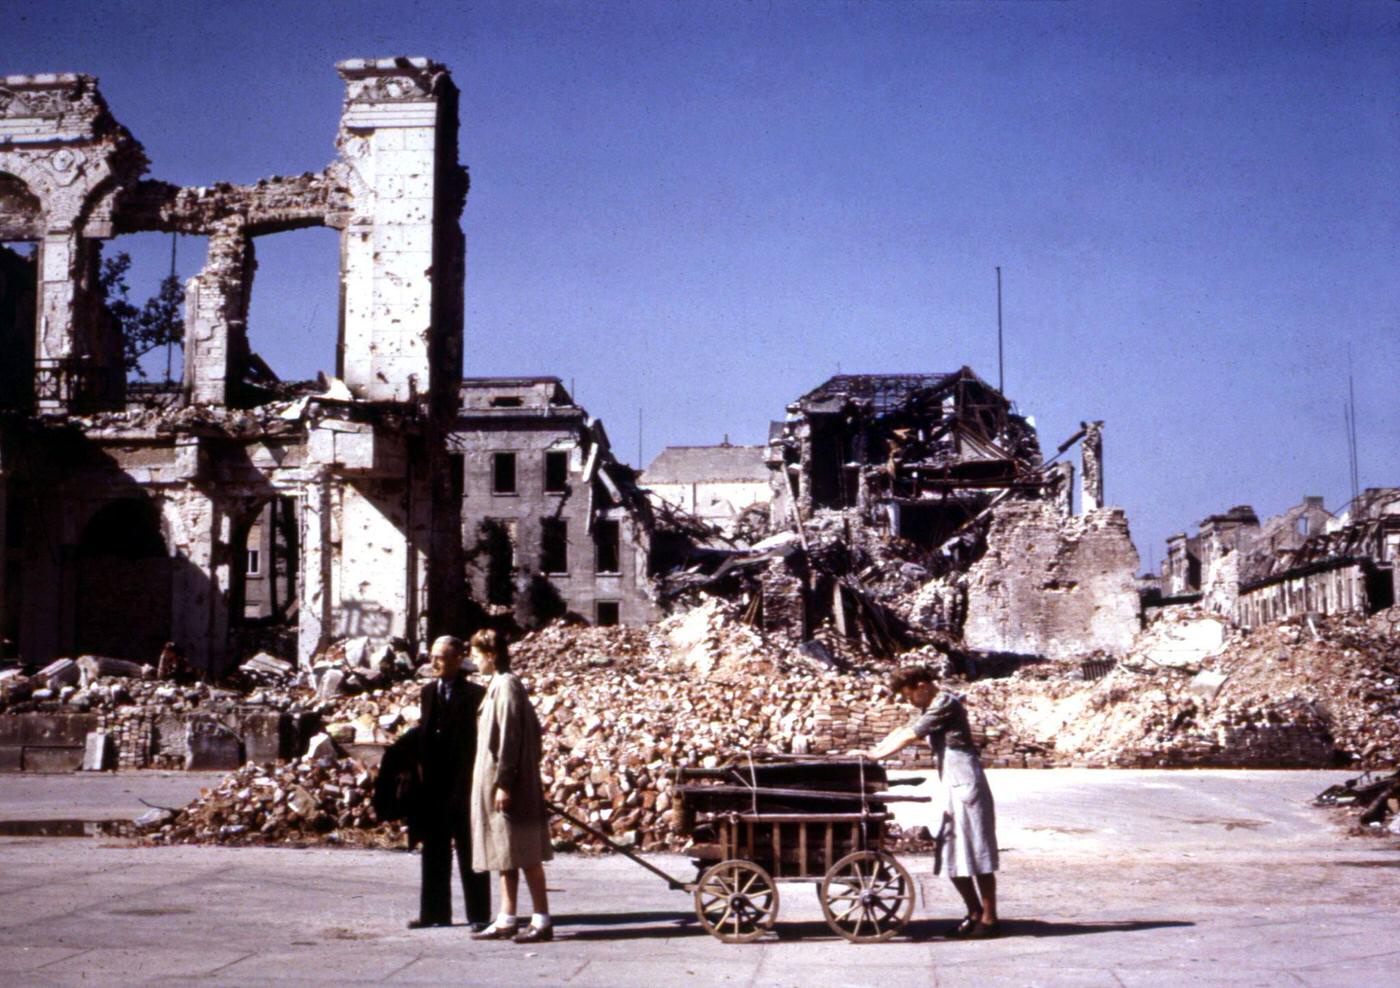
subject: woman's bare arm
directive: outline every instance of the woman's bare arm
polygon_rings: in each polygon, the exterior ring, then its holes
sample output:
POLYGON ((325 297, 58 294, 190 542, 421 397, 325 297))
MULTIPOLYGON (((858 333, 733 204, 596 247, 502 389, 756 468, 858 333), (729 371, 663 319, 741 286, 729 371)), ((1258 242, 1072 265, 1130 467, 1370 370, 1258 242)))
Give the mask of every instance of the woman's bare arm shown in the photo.
POLYGON ((874 760, 883 759, 899 751, 918 740, 911 727, 907 726, 896 729, 872 749, 865 751, 852 752, 874 760))

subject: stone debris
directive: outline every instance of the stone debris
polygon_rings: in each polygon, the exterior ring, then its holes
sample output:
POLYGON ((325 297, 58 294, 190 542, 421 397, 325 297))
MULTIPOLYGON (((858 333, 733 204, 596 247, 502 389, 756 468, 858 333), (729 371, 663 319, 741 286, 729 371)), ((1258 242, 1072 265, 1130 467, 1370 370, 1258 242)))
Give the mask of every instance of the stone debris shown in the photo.
POLYGON ((1357 813, 1355 833, 1379 836, 1400 835, 1400 770, 1389 775, 1378 777, 1369 772, 1323 791, 1314 799, 1314 805, 1344 807, 1357 813))
POLYGON ((136 822, 149 841, 167 844, 194 843, 249 844, 318 842, 363 847, 400 845, 404 828, 398 824, 381 824, 376 818, 371 804, 373 772, 355 759, 340 757, 332 750, 275 765, 246 764, 173 815, 146 813, 136 822))
MULTIPOLYGON (((1267 628, 1226 631, 1218 652, 1200 659, 1197 673, 1150 659, 1172 635, 1154 626, 1100 679, 1085 678, 1085 662, 981 658, 970 680, 949 653, 931 646, 887 660, 862 652, 836 633, 815 639, 841 663, 839 669, 781 632, 765 632, 746 624, 738 604, 704 597, 696 608, 645 630, 554 624, 524 637, 512 649, 513 665, 529 689, 544 730, 543 773, 547 799, 624 845, 647 850, 679 849, 673 774, 678 767, 710 767, 747 750, 822 754, 867 747, 911 719, 911 711, 886 691, 883 679, 896 664, 922 660, 947 679, 947 687, 965 695, 984 760, 992 766, 1318 766, 1338 762, 1375 767, 1400 760, 1400 642, 1377 623, 1335 619, 1267 628)), ((245 767, 186 812, 170 831, 185 841, 392 843, 402 831, 377 824, 368 808, 347 815, 344 775, 363 776, 356 801, 365 801, 372 770, 341 758, 341 745, 390 742, 420 720, 418 679, 312 705, 327 725, 302 759, 290 765, 245 767)), ((597 850, 601 841, 556 818, 553 835, 560 848, 597 850)), ((927 768, 927 753, 912 747, 901 765, 927 768)), ((1171 618, 1181 629, 1212 618, 1186 614, 1171 618)), ((900 838, 917 847, 915 831, 900 838)))

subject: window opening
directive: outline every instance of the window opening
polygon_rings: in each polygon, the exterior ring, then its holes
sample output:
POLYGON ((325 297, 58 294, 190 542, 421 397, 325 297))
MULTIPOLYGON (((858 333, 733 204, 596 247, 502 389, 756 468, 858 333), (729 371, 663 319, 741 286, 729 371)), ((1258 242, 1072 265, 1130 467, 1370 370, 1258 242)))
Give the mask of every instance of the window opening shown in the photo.
POLYGON ((516 454, 512 452, 500 452, 493 454, 492 479, 492 489, 494 494, 511 494, 516 493, 516 454))
MULTIPOLYGON (((259 577, 262 575, 261 570, 261 557, 260 550, 256 549, 248 549, 246 553, 246 564, 245 571, 247 576, 254 577, 259 577)), ((250 539, 261 536, 256 527, 250 535, 250 539)))
MULTIPOLYGON (((257 357, 249 371, 254 385, 267 386, 265 368, 282 381, 311 381, 322 371, 344 377, 340 364, 341 250, 339 230, 315 226, 256 235, 253 242, 256 271, 249 296, 247 318, 247 340, 250 353, 257 357)), ((186 256, 182 240, 181 257, 186 256)))
POLYGON ((600 574, 612 574, 620 572, 620 527, 618 521, 600 520, 595 524, 596 572, 600 574))
POLYGON ((174 389, 183 377, 183 360, 185 280, 201 270, 207 251, 207 237, 151 232, 122 235, 102 243, 97 289, 114 333, 120 334, 122 359, 128 390, 138 394, 174 389))
POLYGON ((523 403, 523 399, 519 396, 493 396, 490 401, 491 407, 502 408, 515 408, 522 407, 523 403))
POLYGON ((569 451, 546 451, 545 456, 545 481, 544 488, 546 493, 562 493, 566 491, 567 487, 569 459, 569 451))
POLYGON ((561 574, 568 572, 568 522, 562 519, 548 518, 541 521, 541 546, 540 569, 547 574, 561 574))
POLYGON ((620 607, 618 601, 597 601, 596 606, 596 625, 604 627, 617 626, 620 622, 620 607))

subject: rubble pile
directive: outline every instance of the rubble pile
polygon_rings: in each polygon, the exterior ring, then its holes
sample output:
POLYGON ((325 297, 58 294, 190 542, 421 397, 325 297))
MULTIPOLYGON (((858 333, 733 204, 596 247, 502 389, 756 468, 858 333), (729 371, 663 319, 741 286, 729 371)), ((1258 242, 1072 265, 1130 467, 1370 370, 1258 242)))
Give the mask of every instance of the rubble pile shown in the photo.
POLYGON ((1342 807, 1357 813, 1354 832, 1373 835, 1400 835, 1400 770, 1389 775, 1378 777, 1369 772, 1324 790, 1314 799, 1314 805, 1342 807))
POLYGON ((1223 620, 1200 612, 1183 612, 1162 617, 1140 636, 1131 652, 1102 679, 1085 681, 1080 663, 1036 663, 1025 666, 1008 678, 980 680, 965 687, 974 716, 1014 739, 1011 747, 1032 759, 1042 753, 1046 763, 1104 766, 1216 764, 1221 765, 1318 766, 1344 758, 1348 763, 1375 767, 1400 763, 1400 637, 1359 618, 1297 620, 1250 630, 1230 628, 1223 620))
MULTIPOLYGON (((547 799, 624 845, 649 850, 676 849, 685 841, 673 829, 675 806, 669 772, 679 766, 715 766, 726 753, 755 749, 802 753, 812 751, 818 709, 864 699, 872 688, 864 673, 839 673, 796 649, 781 636, 767 636, 741 623, 733 606, 711 599, 697 609, 650 629, 549 627, 526 638, 513 651, 513 665, 529 687, 545 733, 543 767, 547 799)), ((602 846, 595 838, 556 818, 555 839, 565 846, 589 849, 602 846)))
POLYGON ((353 759, 339 757, 330 739, 324 735, 313 740, 311 753, 293 762, 274 765, 247 764, 178 812, 155 810, 137 821, 152 842, 172 844, 187 843, 251 844, 320 842, 365 847, 399 845, 404 828, 399 825, 378 822, 371 804, 374 772, 353 759))

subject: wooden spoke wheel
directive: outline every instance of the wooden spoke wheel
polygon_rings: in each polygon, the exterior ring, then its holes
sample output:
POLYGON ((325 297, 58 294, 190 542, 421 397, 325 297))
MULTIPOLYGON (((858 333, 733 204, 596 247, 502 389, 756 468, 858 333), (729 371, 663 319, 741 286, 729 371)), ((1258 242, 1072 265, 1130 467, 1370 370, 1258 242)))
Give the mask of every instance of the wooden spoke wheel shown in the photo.
POLYGON ((842 937, 853 942, 872 942, 886 940, 902 930, 911 917, 916 895, 914 883, 906 869, 892 856, 884 852, 867 850, 854 853, 842 858, 828 870, 821 883, 819 894, 824 915, 831 928, 842 937))
POLYGON ((708 932, 724 942, 739 943, 755 940, 771 929, 777 915, 779 904, 779 892, 771 876, 760 866, 746 860, 732 859, 715 864, 703 873, 694 891, 695 909, 700 922, 708 932))

